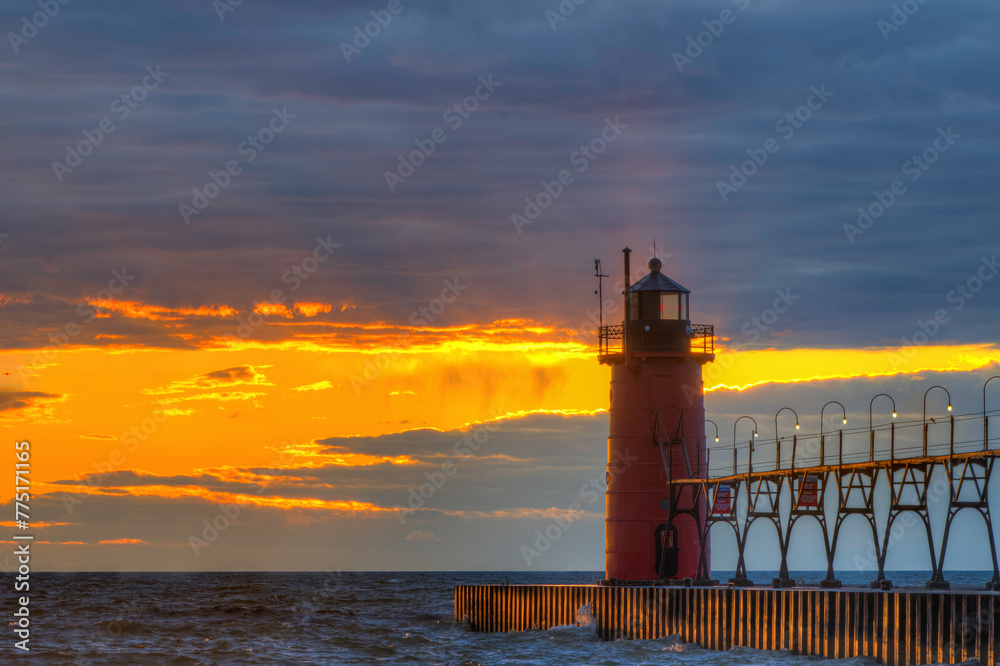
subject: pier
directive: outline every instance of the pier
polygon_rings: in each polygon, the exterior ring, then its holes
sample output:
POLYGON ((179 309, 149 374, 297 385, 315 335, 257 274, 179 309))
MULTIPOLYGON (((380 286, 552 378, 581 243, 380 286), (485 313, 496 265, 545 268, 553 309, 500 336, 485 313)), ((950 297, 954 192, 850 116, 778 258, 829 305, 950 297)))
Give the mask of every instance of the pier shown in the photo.
POLYGON ((834 560, 847 519, 855 515, 872 534, 878 567, 871 587, 892 588, 884 569, 894 522, 906 512, 915 515, 923 529, 931 565, 927 589, 950 589, 945 576, 945 560, 955 518, 967 509, 983 517, 983 546, 988 544, 993 574, 983 589, 1000 590, 1000 574, 990 508, 989 487, 999 450, 989 438, 989 415, 985 408, 981 413, 951 415, 936 425, 949 428, 945 441, 929 442, 929 423, 925 415, 922 421, 892 422, 886 426, 836 430, 828 447, 826 433, 791 437, 784 441, 786 456, 782 455, 783 439, 776 437, 768 442, 754 441, 732 446, 732 464, 712 465, 712 453, 719 449, 708 449, 704 470, 686 456, 681 436, 670 439, 657 433, 657 442, 669 468, 675 469, 674 461, 680 457, 687 478, 669 479, 669 525, 679 518, 695 525, 701 542, 697 582, 708 582, 709 560, 707 546, 712 526, 726 524, 736 537, 738 559, 734 584, 741 587, 754 584, 746 578, 745 553, 752 527, 758 520, 773 525, 780 552, 779 577, 773 581, 775 586, 792 586, 788 573, 788 552, 793 528, 803 519, 815 520, 821 529, 828 573, 820 587, 840 587, 834 572, 834 560), (982 437, 956 442, 956 423, 982 422, 982 437), (933 530, 930 499, 947 504, 942 530, 933 530), (845 447, 845 437, 860 438, 870 446, 845 447), (889 491, 884 501, 878 502, 876 488, 880 485, 889 491), (919 438, 899 438, 908 432, 917 434, 919 438), (877 447, 878 436, 889 441, 877 447))
POLYGON ((796 653, 831 658, 869 657, 889 665, 956 663, 975 657, 982 665, 996 664, 1000 658, 1000 636, 997 632, 1000 601, 994 592, 846 589, 788 589, 660 586, 480 585, 455 587, 455 619, 468 622, 471 630, 489 632, 540 630, 579 623, 580 608, 590 607, 597 634, 605 640, 658 638, 677 635, 682 640, 715 651, 741 646, 767 650, 790 650, 796 653))
POLYGON ((725 650, 738 646, 834 658, 868 657, 893 666, 959 662, 975 658, 983 665, 1000 663, 1000 602, 998 569, 988 488, 1000 444, 989 437, 990 415, 984 404, 983 412, 951 415, 929 428, 928 420, 895 423, 761 441, 755 428, 747 442, 711 449, 700 463, 684 455, 689 449, 680 430, 670 434, 657 417, 652 445, 659 450, 665 470, 685 469, 687 478, 668 479, 664 490, 668 497, 667 524, 686 519, 702 538, 696 578, 637 581, 604 580, 601 585, 484 585, 455 587, 455 618, 476 631, 496 632, 538 630, 581 623, 581 616, 592 616, 597 635, 607 640, 676 637, 708 649, 725 650), (944 563, 955 517, 965 509, 981 514, 986 532, 977 542, 991 554, 994 575, 977 590, 951 590, 944 563), (917 531, 925 536, 931 567, 924 589, 895 589, 884 568, 893 522, 906 511, 917 515, 917 531), (823 535, 828 575, 816 585, 804 586, 789 578, 787 561, 792 530, 803 517, 817 521, 823 535), (871 532, 878 567, 868 588, 845 588, 835 576, 834 559, 842 532, 852 526, 871 532), (756 520, 772 525, 774 530, 754 530, 753 537, 777 539, 781 558, 778 578, 756 584, 747 578, 744 554, 756 520), (707 546, 710 529, 726 524, 737 537, 737 575, 725 582, 711 580, 707 546), (955 440, 956 425, 971 421, 983 424, 979 439, 955 440), (930 498, 946 504, 946 519, 935 531, 930 520, 930 498), (929 440, 937 430, 948 433, 944 439, 929 440), (880 506, 875 486, 886 487, 880 506))

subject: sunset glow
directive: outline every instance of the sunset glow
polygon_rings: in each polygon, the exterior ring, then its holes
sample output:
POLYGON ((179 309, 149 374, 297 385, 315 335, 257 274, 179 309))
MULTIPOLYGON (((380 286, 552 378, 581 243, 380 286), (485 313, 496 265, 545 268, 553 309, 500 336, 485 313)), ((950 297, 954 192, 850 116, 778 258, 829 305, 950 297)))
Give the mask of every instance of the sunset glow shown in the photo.
MULTIPOLYGON (((285 330, 281 341, 218 342, 208 339, 196 349, 150 349, 123 345, 49 350, 44 363, 34 364, 31 359, 44 349, 4 354, 5 367, 31 369, 6 375, 3 390, 15 406, 0 413, 0 422, 11 435, 28 420, 38 441, 60 443, 38 451, 34 479, 48 492, 202 500, 213 503, 235 503, 275 509, 322 510, 333 515, 372 516, 395 509, 367 501, 323 498, 334 487, 320 482, 287 484, 281 477, 249 470, 320 470, 332 467, 413 466, 421 462, 412 456, 340 451, 318 443, 323 438, 380 436, 420 429, 461 431, 484 423, 523 419, 531 414, 592 415, 607 409, 608 368, 595 363, 596 347, 566 334, 559 326, 521 319, 438 328, 331 322, 308 328, 308 334, 285 330), (124 479, 74 484, 71 479, 130 470, 149 476, 150 482, 135 486, 124 479), (199 479, 261 487, 264 491, 253 495, 211 490, 199 479), (163 486, 155 478, 190 475, 189 484, 163 486), (106 395, 120 396, 116 409, 107 410, 106 395)), ((1000 353, 994 344, 858 349, 769 349, 729 352, 721 342, 715 362, 705 367, 705 390, 713 392, 781 384, 939 372, 971 371, 1000 361, 1000 353)), ((167 310, 130 305, 106 309, 115 317, 151 316, 163 321, 167 310)), ((266 314, 284 319, 330 312, 331 308, 308 307, 266 314)), ((168 317, 203 316, 204 308, 197 313, 176 311, 168 317)))
MULTIPOLYGON (((1000 397, 1000 366, 992 88, 981 66, 997 48, 991 8, 929 4, 884 35, 878 25, 891 8, 839 3, 813 5, 721 0, 720 8, 694 3, 392 3, 295 3, 181 0, 159 7, 46 1, 45 8, 0 7, 8 51, 0 235, 0 430, 17 443, 30 442, 30 492, 39 568, 62 570, 554 569, 602 565, 613 367, 598 358, 616 347, 625 310, 660 314, 648 336, 669 332, 671 355, 693 345, 715 352, 701 357, 705 413, 699 421, 727 461, 752 418, 763 439, 778 439, 799 420, 805 438, 838 408, 854 429, 924 416, 991 414, 1000 397), (577 503, 579 519, 541 564, 525 561, 519 548, 577 503), (655 273, 674 286, 644 300, 628 289, 655 273)), ((9 532, 17 501, 9 468, 0 487, 9 532)), ((655 412, 688 408, 669 400, 655 412)))

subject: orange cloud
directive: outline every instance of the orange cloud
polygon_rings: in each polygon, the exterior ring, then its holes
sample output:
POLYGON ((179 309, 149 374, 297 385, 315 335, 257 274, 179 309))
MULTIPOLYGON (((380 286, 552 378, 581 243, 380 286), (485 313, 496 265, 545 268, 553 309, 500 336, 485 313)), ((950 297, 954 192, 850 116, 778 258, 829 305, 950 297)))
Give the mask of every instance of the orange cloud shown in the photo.
MULTIPOLYGON (((72 523, 60 522, 32 521, 30 525, 32 529, 39 529, 56 526, 66 526, 72 523)), ((0 521, 0 527, 13 528, 17 527, 15 521, 0 521)))
POLYGON ((371 517, 396 512, 396 507, 383 507, 372 503, 349 500, 325 500, 313 498, 293 498, 213 491, 197 486, 120 486, 104 488, 96 488, 84 485, 77 487, 61 484, 61 488, 72 489, 82 495, 94 495, 117 496, 125 494, 134 497, 155 497, 168 499, 199 498, 218 505, 235 504, 244 507, 248 506, 283 509, 313 509, 330 512, 339 515, 349 515, 357 517, 371 517))
MULTIPOLYGON (((279 316, 283 318, 292 319, 296 312, 306 317, 314 317, 319 314, 331 312, 333 307, 331 304, 311 302, 296 303, 290 307, 280 303, 263 302, 259 302, 254 305, 254 313, 260 314, 265 316, 270 315, 279 316)), ((346 310, 346 306, 342 306, 341 311, 346 310)))
MULTIPOLYGON (((95 544, 77 541, 66 541, 60 542, 56 541, 34 540, 30 543, 36 544, 55 545, 73 545, 90 546, 95 544)), ((2 544, 19 544, 24 545, 23 541, 6 541, 0 541, 2 544)))
POLYGON ((35 391, 20 391, 12 389, 0 389, 0 412, 11 410, 19 410, 31 407, 35 403, 43 401, 47 399, 55 399, 61 397, 58 395, 35 391))
POLYGON ((193 414, 195 410, 187 409, 165 408, 160 410, 164 416, 185 416, 193 414))
MULTIPOLYGON (((282 449, 282 457, 295 457, 294 463, 284 464, 269 463, 268 467, 276 469, 290 469, 323 467, 330 464, 351 467, 360 467, 386 463, 398 465, 405 465, 416 464, 418 461, 406 455, 392 456, 382 456, 334 450, 336 448, 314 442, 300 444, 294 443, 285 445, 282 449)), ((246 474, 238 480, 245 482, 252 482, 259 483, 259 479, 270 479, 271 477, 254 474, 246 474)), ((210 470, 199 470, 217 475, 218 468, 210 470)))
MULTIPOLYGON (((321 313, 329 313, 332 309, 332 305, 323 303, 296 303, 294 307, 300 313, 307 317, 313 317, 321 313)), ((343 311, 343 306, 340 311, 343 311)))
MULTIPOLYGON (((188 379, 175 381, 165 386, 147 389, 143 389, 143 393, 151 395, 160 395, 181 393, 186 391, 225 388, 241 385, 274 386, 258 368, 265 368, 271 366, 263 366, 241 365, 210 372, 188 379)), ((258 393, 253 395, 263 395, 258 393)))
MULTIPOLYGON (((117 313, 129 318, 139 318, 153 321, 178 320, 187 317, 231 317, 238 314, 238 310, 228 306, 215 304, 196 308, 171 308, 145 304, 135 301, 123 301, 108 299, 97 299, 88 301, 88 304, 106 311, 117 313)), ((100 312, 95 316, 100 317, 108 316, 106 312, 100 312)))
POLYGON ((127 538, 118 538, 120 539, 107 540, 103 540, 98 542, 99 545, 107 545, 130 544, 142 544, 147 543, 141 539, 127 538))
POLYGON ((267 395, 263 392, 243 391, 229 391, 225 392, 214 392, 171 398, 164 399, 160 402, 164 404, 173 404, 180 401, 189 401, 212 400, 225 402, 243 400, 248 400, 267 395))
POLYGON ((315 391, 329 389, 333 387, 333 384, 327 380, 323 380, 315 383, 296 387, 291 390, 298 391, 315 391))
POLYGON ((358 353, 367 354, 444 352, 458 354, 469 352, 510 352, 526 354, 529 361, 554 364, 569 358, 585 358, 596 361, 596 347, 574 339, 557 327, 532 325, 527 320, 499 320, 486 324, 470 324, 446 327, 426 327, 388 324, 384 322, 357 323, 321 321, 302 322, 298 321, 270 322, 273 326, 292 328, 281 339, 273 341, 241 340, 222 336, 214 341, 217 346, 232 350, 255 349, 281 349, 335 353, 358 353))
POLYGON ((23 391, 7 388, 0 388, 0 421, 17 422, 29 422, 33 424, 52 423, 61 423, 55 413, 55 405, 66 401, 69 396, 38 391, 23 391))
POLYGON ((293 312, 286 305, 279 303, 259 302, 254 305, 253 312, 259 314, 267 316, 272 315, 280 316, 286 318, 293 318, 293 312))

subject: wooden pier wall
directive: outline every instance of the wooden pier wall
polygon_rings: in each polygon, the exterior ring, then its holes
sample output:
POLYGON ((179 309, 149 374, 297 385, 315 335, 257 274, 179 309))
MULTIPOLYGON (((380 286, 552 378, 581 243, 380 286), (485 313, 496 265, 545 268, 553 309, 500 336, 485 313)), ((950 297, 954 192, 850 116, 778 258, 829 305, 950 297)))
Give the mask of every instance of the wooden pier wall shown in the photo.
POLYGON ((984 666, 1000 663, 1000 636, 997 629, 1000 604, 997 593, 969 591, 878 590, 860 589, 810 589, 563 586, 557 585, 462 585, 455 588, 455 619, 468 621, 472 630, 488 632, 518 631, 576 624, 577 610, 589 604, 596 622, 598 635, 609 641, 617 638, 648 639, 674 635, 708 649, 726 650, 737 645, 767 650, 787 649, 798 653, 832 658, 871 657, 890 665, 956 663, 975 657, 984 666))

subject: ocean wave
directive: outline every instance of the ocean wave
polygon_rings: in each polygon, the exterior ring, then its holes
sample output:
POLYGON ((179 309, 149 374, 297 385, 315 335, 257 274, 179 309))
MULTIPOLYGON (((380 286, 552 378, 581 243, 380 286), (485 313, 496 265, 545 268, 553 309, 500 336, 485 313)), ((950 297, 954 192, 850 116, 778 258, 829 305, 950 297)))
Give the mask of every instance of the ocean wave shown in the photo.
POLYGON ((141 622, 127 619, 117 619, 113 620, 103 620, 96 623, 96 627, 102 632, 110 636, 132 635, 143 634, 153 634, 153 628, 141 622))

